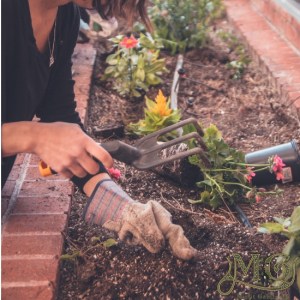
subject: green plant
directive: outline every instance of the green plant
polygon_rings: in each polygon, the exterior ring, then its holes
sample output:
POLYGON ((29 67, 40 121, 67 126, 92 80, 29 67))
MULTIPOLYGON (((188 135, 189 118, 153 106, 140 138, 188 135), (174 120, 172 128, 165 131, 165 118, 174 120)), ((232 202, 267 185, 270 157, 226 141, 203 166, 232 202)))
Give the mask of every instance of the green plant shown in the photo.
POLYGON ((116 240, 112 238, 110 238, 104 241, 101 241, 99 237, 92 237, 91 240, 92 246, 87 247, 85 250, 81 249, 75 244, 71 241, 69 237, 65 236, 69 244, 70 248, 68 252, 68 253, 61 255, 60 258, 61 260, 70 261, 76 261, 85 257, 88 253, 89 252, 96 249, 100 247, 107 249, 117 245, 118 244, 116 240))
POLYGON ((129 37, 121 35, 110 39, 114 44, 116 51, 107 57, 106 62, 108 66, 105 70, 104 74, 101 78, 101 80, 107 80, 108 78, 112 78, 113 88, 122 96, 131 98, 132 97, 141 97, 145 91, 147 91, 150 86, 156 85, 162 82, 160 76, 163 72, 167 72, 164 59, 159 59, 160 49, 162 46, 159 41, 152 38, 150 34, 146 34, 141 33, 139 39, 134 38, 133 36, 129 37))
MULTIPOLYGON (((268 195, 278 195, 283 191, 277 188, 269 192, 262 188, 253 187, 251 182, 256 172, 268 169, 272 172, 276 174, 278 180, 282 179, 282 168, 284 165, 282 161, 278 156, 270 157, 268 163, 264 164, 246 164, 244 155, 242 152, 230 147, 223 139, 221 134, 215 125, 211 125, 203 131, 205 132, 203 140, 207 148, 205 153, 210 163, 210 166, 205 165, 203 161, 197 156, 188 157, 191 164, 199 166, 200 170, 203 175, 203 180, 196 184, 201 190, 200 199, 196 200, 189 200, 190 203, 204 203, 209 205, 214 209, 222 205, 231 205, 240 202, 260 202, 263 196, 268 195)), ((184 134, 195 131, 194 125, 184 127, 184 134)), ((195 147, 195 141, 192 140, 187 143, 189 148, 195 147)))
POLYGON ((167 101, 166 97, 165 97, 160 89, 155 101, 154 101, 146 97, 146 107, 144 110, 145 118, 136 123, 129 124, 128 129, 137 135, 146 135, 176 123, 181 119, 181 115, 179 110, 174 110, 170 108, 170 100, 167 101))
MULTIPOLYGON (((262 223, 258 229, 258 232, 262 233, 273 234, 280 234, 286 237, 288 241, 284 248, 283 248, 281 260, 282 260, 286 257, 290 257, 287 262, 288 266, 292 271, 295 267, 296 273, 298 290, 300 290, 300 206, 294 208, 294 210, 291 216, 287 218, 282 218, 274 217, 275 222, 262 223)), ((291 278, 284 278, 285 281, 289 281, 291 278)), ((273 283, 276 287, 277 282, 273 283)), ((278 279, 284 279, 279 277, 278 279)))
POLYGON ((222 10, 221 1, 219 0, 188 0, 184 1, 176 0, 168 0, 164 1, 154 0, 152 5, 149 10, 149 15, 154 25, 155 31, 158 37, 162 39, 166 49, 170 50, 172 54, 179 52, 183 53, 189 49, 204 46, 208 39, 208 27, 215 18, 219 16, 222 10))
POLYGON ((251 61, 244 46, 242 45, 237 37, 232 34, 228 32, 223 31, 219 31, 218 36, 226 43, 228 47, 230 52, 234 52, 237 57, 237 59, 231 61, 227 64, 228 68, 234 70, 233 79, 240 79, 243 75, 245 70, 251 61))

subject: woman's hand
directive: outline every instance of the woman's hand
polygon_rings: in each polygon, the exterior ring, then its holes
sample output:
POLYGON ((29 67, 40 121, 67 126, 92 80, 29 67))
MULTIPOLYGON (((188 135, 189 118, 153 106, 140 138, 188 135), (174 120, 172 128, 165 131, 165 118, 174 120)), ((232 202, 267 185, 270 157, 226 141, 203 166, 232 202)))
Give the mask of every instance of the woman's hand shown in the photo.
POLYGON ((23 152, 33 153, 37 155, 48 165, 55 171, 68 178, 75 176, 79 177, 83 177, 88 174, 96 174, 99 169, 98 163, 94 161, 93 156, 103 163, 106 168, 112 167, 113 161, 109 153, 105 150, 97 143, 82 131, 79 125, 75 124, 59 122, 51 123, 27 122, 17 122, 13 123, 7 123, 2 125, 2 155, 7 156, 17 154, 23 152))

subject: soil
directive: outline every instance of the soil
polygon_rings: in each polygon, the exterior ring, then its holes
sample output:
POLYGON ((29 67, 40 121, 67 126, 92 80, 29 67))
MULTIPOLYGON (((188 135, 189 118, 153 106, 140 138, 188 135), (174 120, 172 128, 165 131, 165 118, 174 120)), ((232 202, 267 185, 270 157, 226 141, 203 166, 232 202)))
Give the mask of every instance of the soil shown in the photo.
MULTIPOLYGON (((197 199, 198 193, 197 188, 183 186, 167 177, 151 171, 139 171, 116 160, 116 166, 121 170, 122 176, 119 183, 132 198, 144 203, 151 199, 158 201, 172 213, 173 222, 182 226, 193 247, 200 251, 202 257, 193 261, 183 261, 174 257, 168 247, 156 254, 151 254, 141 246, 131 247, 118 240, 115 234, 97 226, 89 226, 81 220, 82 211, 87 200, 79 191, 75 192, 68 228, 65 234, 66 239, 65 252, 74 258, 61 261, 61 276, 58 299, 260 299, 287 299, 288 290, 277 294, 256 289, 237 283, 229 296, 221 296, 217 289, 218 283, 228 271, 228 259, 233 259, 233 253, 239 253, 245 263, 249 262, 253 253, 258 253, 263 258, 276 253, 280 253, 286 241, 282 236, 257 234, 257 226, 262 222, 271 221, 273 216, 289 217, 295 206, 300 205, 300 196, 299 181, 280 185, 284 192, 280 197, 267 197, 259 203, 241 206, 253 227, 248 229, 240 222, 235 212, 228 211, 226 206, 212 212, 209 207, 189 204, 188 199, 197 199), (116 245, 108 248, 102 244, 109 238, 115 239, 116 245)), ((267 77, 252 61, 240 79, 233 79, 233 70, 228 69, 227 62, 236 59, 236 53, 229 51, 225 44, 214 36, 211 43, 207 48, 190 51, 185 55, 184 62, 187 77, 195 81, 181 80, 178 97, 178 105, 183 113, 183 118, 195 117, 205 126, 214 123, 221 131, 226 142, 245 153, 289 142, 294 138, 298 144, 300 139, 299 121, 288 105, 282 103, 279 96, 267 77), (191 97, 194 105, 188 106, 187 101, 191 97), (215 91, 206 85, 223 91, 215 91)), ((99 137, 99 129, 122 126, 117 103, 118 96, 112 91, 110 83, 102 83, 99 79, 105 67, 104 62, 107 52, 98 40, 97 45, 98 53, 93 80, 87 125, 87 129, 93 138, 100 142, 106 138, 99 137)), ((164 78, 164 84, 151 90, 148 94, 150 98, 161 88, 166 96, 170 93, 177 57, 162 53, 166 59, 169 72, 164 78)), ((126 134, 122 136, 116 131, 118 138, 129 143, 135 143, 134 139, 126 134)), ((230 30, 229 25, 224 21, 217 26, 230 30)), ((266 280, 266 275, 261 269, 261 280, 266 280)), ((274 189, 272 185, 266 189, 274 189)))

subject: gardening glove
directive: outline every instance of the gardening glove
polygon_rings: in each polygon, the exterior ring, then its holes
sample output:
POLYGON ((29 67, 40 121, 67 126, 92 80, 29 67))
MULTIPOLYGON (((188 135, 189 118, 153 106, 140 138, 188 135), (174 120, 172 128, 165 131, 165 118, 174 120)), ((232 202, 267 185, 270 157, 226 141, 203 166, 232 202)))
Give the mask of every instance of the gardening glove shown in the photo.
POLYGON ((100 225, 110 230, 117 232, 120 239, 132 245, 142 244, 146 249, 152 253, 158 253, 164 245, 167 239, 174 255, 184 260, 189 260, 197 255, 198 251, 191 246, 188 240, 185 236, 182 227, 171 222, 171 214, 162 206, 158 202, 150 200, 148 203, 144 204, 134 201, 112 180, 108 179, 99 182, 95 188, 84 210, 84 219, 90 224, 95 224, 100 225))

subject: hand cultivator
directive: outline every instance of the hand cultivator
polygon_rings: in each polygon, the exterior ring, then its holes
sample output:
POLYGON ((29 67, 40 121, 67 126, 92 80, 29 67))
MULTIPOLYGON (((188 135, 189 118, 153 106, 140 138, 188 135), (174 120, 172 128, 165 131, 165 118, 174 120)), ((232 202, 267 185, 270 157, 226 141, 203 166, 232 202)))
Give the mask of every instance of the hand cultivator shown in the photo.
MULTIPOLYGON (((210 163, 204 152, 205 152, 206 148, 205 144, 202 139, 203 131, 195 118, 190 118, 167 127, 146 136, 142 138, 133 146, 117 140, 105 142, 99 145, 109 152, 113 158, 139 169, 144 170, 152 168, 180 159, 193 155, 199 155, 205 165, 209 166, 210 163), (160 158, 161 151, 172 146, 177 145, 190 140, 196 141, 197 146, 192 149, 187 149, 183 151, 167 157, 160 158), (159 138, 177 130, 181 129, 186 125, 192 125, 195 127, 196 131, 178 137, 163 143, 159 142, 159 138)), ((48 176, 55 173, 44 163, 40 161, 39 168, 41 175, 48 176)))

